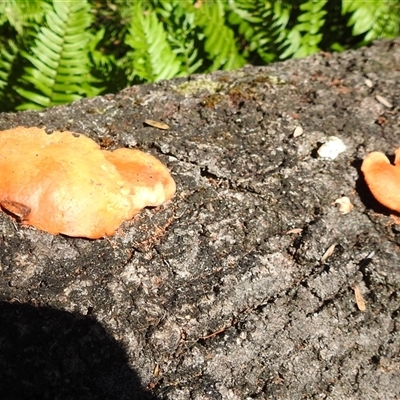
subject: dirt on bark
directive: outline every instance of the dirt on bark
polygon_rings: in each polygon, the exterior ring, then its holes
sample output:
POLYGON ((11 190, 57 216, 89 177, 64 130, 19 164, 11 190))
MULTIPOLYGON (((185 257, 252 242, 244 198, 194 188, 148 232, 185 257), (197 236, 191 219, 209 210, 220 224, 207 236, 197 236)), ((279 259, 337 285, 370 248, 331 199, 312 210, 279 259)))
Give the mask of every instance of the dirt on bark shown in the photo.
POLYGON ((0 391, 2 399, 157 399, 162 400, 249 399, 400 399, 400 225, 371 197, 360 171, 361 160, 369 152, 379 150, 391 156, 400 143, 400 40, 377 42, 368 47, 339 54, 322 53, 304 59, 180 79, 128 88, 117 94, 94 98, 43 111, 0 115, 0 130, 26 125, 78 132, 89 136, 106 148, 137 147, 155 155, 167 165, 178 185, 174 199, 162 207, 144 210, 112 237, 94 240, 56 236, 22 226, 5 213, 0 213, 0 391), (332 135, 342 140, 347 149, 334 159, 321 158, 316 151, 332 135), (347 196, 355 208, 343 214, 335 200, 347 196), (145 124, 146 119, 164 122, 171 128, 165 131, 145 124))

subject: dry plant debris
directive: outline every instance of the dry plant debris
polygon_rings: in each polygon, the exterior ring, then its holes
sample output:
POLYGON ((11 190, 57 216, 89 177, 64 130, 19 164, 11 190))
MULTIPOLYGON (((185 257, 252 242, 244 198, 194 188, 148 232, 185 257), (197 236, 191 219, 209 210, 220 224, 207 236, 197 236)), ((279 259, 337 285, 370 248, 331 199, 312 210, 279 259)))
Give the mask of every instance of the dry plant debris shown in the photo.
POLYGON ((321 258, 320 263, 323 264, 333 253, 336 246, 336 243, 334 243, 327 249, 321 258))
POLYGON ((356 303, 359 310, 363 312, 366 311, 366 304, 361 292, 358 286, 354 285, 352 288, 354 292, 356 303))
POLYGON ((162 130, 166 130, 170 129, 169 125, 165 124, 165 123, 149 119, 147 119, 143 122, 148 125, 162 130))
POLYGON ((298 234, 302 233, 303 229, 301 228, 294 228, 286 232, 286 234, 298 234))
POLYGON ((392 108, 393 107, 392 103, 390 103, 387 99, 382 96, 378 95, 375 96, 375 97, 377 101, 388 108, 392 108))

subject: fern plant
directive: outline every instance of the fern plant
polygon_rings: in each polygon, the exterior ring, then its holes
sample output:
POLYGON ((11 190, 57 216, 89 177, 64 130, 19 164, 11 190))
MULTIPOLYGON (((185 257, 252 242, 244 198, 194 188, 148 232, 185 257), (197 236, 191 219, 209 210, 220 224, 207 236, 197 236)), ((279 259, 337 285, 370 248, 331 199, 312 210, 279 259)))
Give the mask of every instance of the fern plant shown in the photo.
POLYGON ((203 42, 200 37, 198 26, 196 22, 195 8, 192 3, 175 0, 171 1, 161 0, 154 3, 154 8, 159 18, 163 22, 167 35, 167 39, 170 44, 173 51, 180 63, 180 75, 186 76, 198 71, 203 64, 203 57, 200 56, 200 52, 203 46, 203 42))
POLYGON ((279 49, 286 37, 286 27, 288 24, 292 7, 291 2, 257 0, 253 2, 249 2, 245 0, 237 0, 229 4, 229 22, 237 27, 239 37, 247 44, 242 50, 243 54, 254 63, 269 63, 279 58, 281 51, 279 49))
POLYGON ((85 30, 92 24, 89 5, 86 0, 81 0, 77 2, 55 2, 45 15, 46 26, 42 27, 35 36, 34 44, 29 52, 25 51, 21 53, 32 65, 25 68, 24 74, 21 78, 21 85, 15 88, 16 92, 28 101, 19 106, 18 109, 41 109, 49 106, 67 103, 84 97, 94 95, 99 92, 94 85, 94 81, 90 74, 90 68, 88 54, 88 45, 92 35, 85 30))
POLYGON ((17 31, 18 35, 22 35, 25 27, 31 22, 38 24, 41 22, 42 14, 43 14, 42 9, 46 7, 46 3, 41 1, 21 0, 10 0, 6 1, 0 1, 0 26, 8 24, 17 31))
POLYGON ((12 91, 11 87, 15 79, 13 76, 15 73, 16 68, 14 67, 18 54, 19 50, 17 45, 11 40, 9 40, 6 46, 2 47, 0 50, 0 103, 7 104, 10 106, 8 109, 12 109, 15 105, 15 96, 12 96, 12 91))
POLYGON ((106 92, 115 92, 129 85, 221 69, 230 70, 248 63, 263 64, 282 59, 305 56, 320 50, 333 51, 360 46, 378 38, 390 38, 400 35, 400 0, 371 0, 367 1, 349 0, 332 1, 322 0, 188 0, 5 0, 0 2, 0 105, 3 110, 28 109, 39 109, 106 92))
POLYGON ((135 4, 134 13, 125 42, 131 47, 132 51, 128 53, 128 57, 132 62, 132 71, 131 80, 138 79, 144 81, 156 81, 171 78, 179 74, 180 64, 167 39, 167 34, 162 24, 158 19, 155 11, 150 9, 145 11, 143 2, 138 0, 135 4))
POLYGON ((326 10, 323 10, 327 3, 327 0, 310 0, 299 5, 300 13, 297 18, 295 24, 288 34, 282 46, 285 49, 279 58, 287 58, 289 57, 298 58, 307 56, 316 52, 320 49, 319 44, 322 41, 323 35, 321 31, 325 21, 326 10))
POLYGON ((226 22, 226 11, 224 3, 219 1, 205 3, 196 9, 196 19, 197 23, 202 29, 202 35, 204 38, 204 49, 207 59, 211 62, 208 71, 219 69, 228 70, 241 67, 246 63, 246 60, 239 52, 234 31, 226 22))
POLYGON ((354 36, 361 35, 365 36, 360 44, 365 44, 373 40, 385 37, 386 38, 391 38, 400 35, 400 25, 399 21, 400 9, 400 4, 398 1, 388 0, 373 0, 367 1, 343 0, 342 11, 344 15, 351 14, 347 24, 352 27, 352 32, 354 36))

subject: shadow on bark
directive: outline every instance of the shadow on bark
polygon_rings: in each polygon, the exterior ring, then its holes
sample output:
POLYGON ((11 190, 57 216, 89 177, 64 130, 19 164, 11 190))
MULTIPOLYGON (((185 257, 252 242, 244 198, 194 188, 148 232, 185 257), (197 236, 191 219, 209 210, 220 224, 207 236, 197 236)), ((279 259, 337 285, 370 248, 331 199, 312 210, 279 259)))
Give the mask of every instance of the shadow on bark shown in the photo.
POLYGON ((122 346, 112 338, 108 334, 101 324, 92 318, 59 310, 22 304, 0 302, 0 391, 2 399, 43 399, 83 399, 87 400, 102 399, 155 399, 152 395, 143 389, 136 374, 128 365, 128 359, 122 346))

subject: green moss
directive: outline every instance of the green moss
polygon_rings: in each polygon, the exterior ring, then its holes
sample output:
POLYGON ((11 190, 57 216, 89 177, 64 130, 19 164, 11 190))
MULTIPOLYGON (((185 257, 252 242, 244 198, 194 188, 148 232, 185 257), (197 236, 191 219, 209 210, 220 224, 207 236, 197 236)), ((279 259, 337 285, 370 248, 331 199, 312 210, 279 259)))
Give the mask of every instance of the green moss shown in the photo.
POLYGON ((272 75, 259 75, 255 78, 255 82, 265 83, 269 83, 273 85, 282 85, 287 83, 286 81, 276 76, 272 75))
POLYGON ((178 93, 185 95, 191 95, 207 90, 210 94, 214 94, 219 91, 223 88, 222 84, 209 79, 200 79, 196 80, 192 80, 184 83, 174 88, 178 93))

